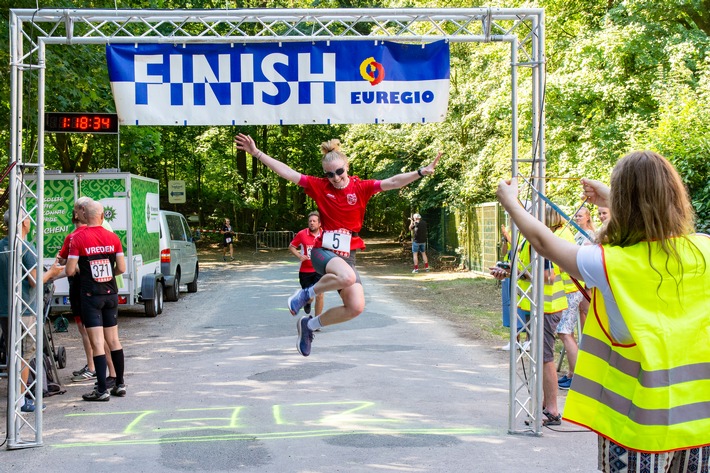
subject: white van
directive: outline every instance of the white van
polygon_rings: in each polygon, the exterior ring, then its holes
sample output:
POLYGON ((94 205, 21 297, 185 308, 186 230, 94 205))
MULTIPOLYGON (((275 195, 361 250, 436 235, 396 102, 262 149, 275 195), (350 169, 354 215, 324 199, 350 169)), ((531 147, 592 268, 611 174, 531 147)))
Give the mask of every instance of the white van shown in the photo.
POLYGON ((178 301, 180 294, 179 289, 181 285, 186 284, 188 292, 193 293, 197 291, 197 284, 199 273, 199 265, 196 247, 191 231, 185 218, 181 213, 159 210, 160 228, 160 271, 164 277, 165 297, 166 301, 178 301))

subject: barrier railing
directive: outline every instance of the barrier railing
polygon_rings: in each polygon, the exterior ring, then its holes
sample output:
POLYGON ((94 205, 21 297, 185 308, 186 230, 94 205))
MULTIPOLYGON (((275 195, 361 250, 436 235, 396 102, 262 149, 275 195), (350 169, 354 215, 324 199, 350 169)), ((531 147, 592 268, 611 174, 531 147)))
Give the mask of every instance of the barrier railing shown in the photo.
POLYGON ((255 251, 264 250, 270 250, 287 249, 294 236, 293 231, 260 231, 256 233, 256 238, 255 251))

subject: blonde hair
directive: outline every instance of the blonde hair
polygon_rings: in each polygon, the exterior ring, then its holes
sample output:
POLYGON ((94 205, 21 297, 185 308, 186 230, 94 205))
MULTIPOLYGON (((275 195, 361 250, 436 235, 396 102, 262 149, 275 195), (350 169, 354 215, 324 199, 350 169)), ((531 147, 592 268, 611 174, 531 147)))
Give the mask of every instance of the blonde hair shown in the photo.
POLYGON ((589 209, 585 206, 584 205, 578 210, 577 214, 581 213, 587 217, 587 220, 586 225, 589 227, 587 228, 586 229, 584 224, 580 225, 584 230, 589 230, 593 232, 595 231, 594 223, 593 222, 591 218, 591 213, 589 209))
POLYGON ((548 228, 554 231, 562 225, 563 221, 561 215, 549 205, 545 205, 545 222, 548 228))
POLYGON ((340 147, 341 143, 339 139, 332 139, 325 142, 321 143, 320 147, 323 155, 322 162, 330 162, 334 161, 338 159, 342 160, 347 166, 348 162, 348 159, 346 155, 340 151, 340 147))

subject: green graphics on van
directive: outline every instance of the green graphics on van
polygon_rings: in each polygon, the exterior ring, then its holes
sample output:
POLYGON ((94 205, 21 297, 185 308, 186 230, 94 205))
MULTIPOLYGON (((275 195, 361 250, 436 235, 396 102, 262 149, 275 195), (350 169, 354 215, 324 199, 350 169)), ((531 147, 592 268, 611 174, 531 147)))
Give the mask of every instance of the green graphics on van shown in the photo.
POLYGON ((85 178, 80 181, 81 189, 79 195, 89 197, 100 202, 104 207, 104 219, 110 226, 113 232, 120 238, 124 251, 127 251, 128 245, 128 241, 127 222, 129 217, 126 213, 126 206, 125 202, 126 190, 126 180, 122 178, 85 178))
MULTIPOLYGON (((67 234, 74 230, 74 226, 72 222, 72 215, 74 200, 74 181, 71 179, 45 180, 44 198, 44 254, 49 257, 54 257, 60 250, 67 234)), ((34 181, 31 186, 34 187, 34 181)))
POLYGON ((159 260, 159 188, 157 182, 134 177, 131 181, 131 191, 132 195, 131 204, 131 212, 133 216, 132 225, 134 254, 141 254, 144 264, 159 260))

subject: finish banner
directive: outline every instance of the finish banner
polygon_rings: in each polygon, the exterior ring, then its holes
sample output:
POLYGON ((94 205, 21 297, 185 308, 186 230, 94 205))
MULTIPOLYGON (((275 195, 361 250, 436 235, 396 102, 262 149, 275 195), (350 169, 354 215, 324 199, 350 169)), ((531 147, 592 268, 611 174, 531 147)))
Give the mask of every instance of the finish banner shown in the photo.
POLYGON ((449 47, 446 41, 424 44, 404 44, 369 40, 365 41, 335 41, 311 43, 211 44, 119 44, 106 46, 108 70, 119 120, 121 125, 243 125, 286 124, 419 123, 444 121, 449 95, 449 47))

